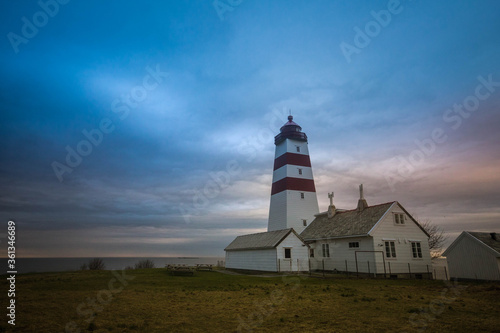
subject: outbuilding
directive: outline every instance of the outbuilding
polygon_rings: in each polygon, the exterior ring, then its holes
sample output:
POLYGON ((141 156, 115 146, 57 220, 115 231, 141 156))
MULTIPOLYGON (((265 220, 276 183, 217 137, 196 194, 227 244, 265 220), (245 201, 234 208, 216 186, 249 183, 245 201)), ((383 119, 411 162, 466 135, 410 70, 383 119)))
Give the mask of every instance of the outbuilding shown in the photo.
POLYGON ((451 279, 474 280, 500 280, 500 245, 499 234, 495 232, 481 232, 463 231, 451 245, 444 251, 443 256, 447 257, 447 263, 451 279))
POLYGON ((308 271, 308 252, 309 247, 303 241, 293 228, 244 235, 236 237, 225 249, 226 255, 225 267, 230 269, 239 270, 266 271, 273 272, 289 272, 308 271))

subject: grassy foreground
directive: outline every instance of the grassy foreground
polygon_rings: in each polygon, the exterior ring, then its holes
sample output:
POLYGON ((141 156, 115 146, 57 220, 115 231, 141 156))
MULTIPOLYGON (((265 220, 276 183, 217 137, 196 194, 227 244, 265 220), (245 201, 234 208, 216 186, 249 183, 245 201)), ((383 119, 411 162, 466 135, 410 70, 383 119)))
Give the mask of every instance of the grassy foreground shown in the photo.
MULTIPOLYGON (((169 276, 165 269, 144 269, 121 272, 101 271, 88 271, 18 275, 16 283, 16 327, 7 324, 6 310, 7 302, 2 296, 3 319, 0 325, 0 332, 247 332, 420 332, 495 332, 498 328, 498 310, 500 306, 500 284, 478 283, 456 284, 439 281, 339 279, 324 279, 304 277, 264 277, 229 275, 217 272, 196 272, 195 276, 169 276)), ((2 281, 2 290, 9 290, 4 274, 2 281)))

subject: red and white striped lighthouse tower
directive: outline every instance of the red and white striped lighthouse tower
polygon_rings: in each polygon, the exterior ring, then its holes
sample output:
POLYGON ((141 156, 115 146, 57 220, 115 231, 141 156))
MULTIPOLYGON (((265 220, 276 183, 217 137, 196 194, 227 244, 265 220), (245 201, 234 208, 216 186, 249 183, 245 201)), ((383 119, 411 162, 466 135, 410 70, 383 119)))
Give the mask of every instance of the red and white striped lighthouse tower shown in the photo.
POLYGON ((268 231, 279 230, 289 228, 293 228, 300 234, 319 212, 318 204, 308 148, 307 135, 302 132, 302 128, 293 121, 293 116, 290 115, 287 122, 280 128, 280 132, 275 138, 275 143, 276 147, 268 226, 268 231))

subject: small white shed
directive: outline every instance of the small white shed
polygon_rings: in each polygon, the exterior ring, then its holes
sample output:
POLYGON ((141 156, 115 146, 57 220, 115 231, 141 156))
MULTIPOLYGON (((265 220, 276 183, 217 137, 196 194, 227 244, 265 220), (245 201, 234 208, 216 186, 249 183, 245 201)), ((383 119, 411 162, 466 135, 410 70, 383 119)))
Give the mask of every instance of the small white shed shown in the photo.
POLYGON ((443 254, 447 259, 450 276, 453 279, 496 280, 500 280, 500 246, 499 233, 493 232, 492 233, 463 231, 451 245, 446 250, 443 254))
POLYGON ((231 269, 278 272, 295 271, 309 271, 308 258, 309 247, 303 241, 293 228, 279 230, 238 236, 225 248, 226 254, 226 260, 225 264, 226 268, 231 269))

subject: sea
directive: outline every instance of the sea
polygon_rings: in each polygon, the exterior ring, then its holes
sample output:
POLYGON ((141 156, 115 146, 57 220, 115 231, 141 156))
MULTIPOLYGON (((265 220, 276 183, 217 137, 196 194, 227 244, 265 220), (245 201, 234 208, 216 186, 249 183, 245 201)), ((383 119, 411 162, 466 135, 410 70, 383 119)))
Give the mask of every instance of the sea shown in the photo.
MULTIPOLYGON (((156 268, 162 268, 168 264, 172 264, 192 266, 199 264, 223 265, 224 257, 99 257, 103 260, 106 270, 121 270, 129 266, 134 267, 135 264, 142 260, 148 259, 153 261, 156 268)), ((77 258, 15 258, 15 268, 18 274, 41 272, 53 272, 74 271, 79 270, 83 265, 88 263, 93 257, 90 258, 81 257, 77 258)), ((2 268, 0 274, 12 270, 7 267, 7 258, 0 258, 2 268)))

